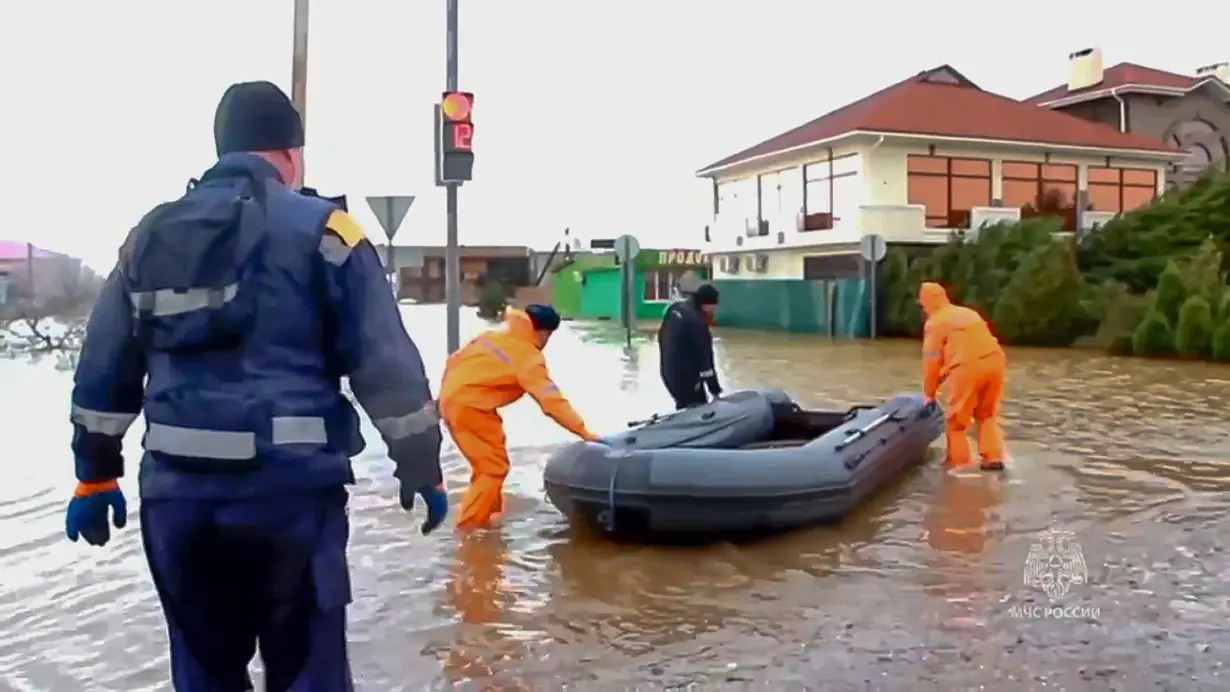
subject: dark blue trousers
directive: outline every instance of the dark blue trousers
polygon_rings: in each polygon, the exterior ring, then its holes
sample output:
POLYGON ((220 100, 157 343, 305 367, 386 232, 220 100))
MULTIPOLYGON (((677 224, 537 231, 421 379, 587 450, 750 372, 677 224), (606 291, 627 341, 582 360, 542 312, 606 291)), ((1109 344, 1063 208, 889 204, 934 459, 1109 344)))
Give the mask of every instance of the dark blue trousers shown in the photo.
POLYGON ((268 692, 353 692, 346 642, 346 607, 352 600, 346 554, 349 531, 346 488, 340 487, 317 492, 235 501, 154 499, 142 502, 140 509, 142 535, 151 572, 166 618, 170 639, 173 687, 178 692, 243 692, 253 688, 246 670, 259 645, 268 692))

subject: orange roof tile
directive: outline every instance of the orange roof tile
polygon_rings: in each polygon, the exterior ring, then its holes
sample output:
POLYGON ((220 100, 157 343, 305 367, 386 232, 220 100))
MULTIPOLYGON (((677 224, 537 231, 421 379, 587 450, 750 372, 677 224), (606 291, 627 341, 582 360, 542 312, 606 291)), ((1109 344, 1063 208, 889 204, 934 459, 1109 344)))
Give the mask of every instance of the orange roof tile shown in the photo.
POLYGON ((720 160, 702 169, 700 173, 817 142, 833 139, 856 131, 1023 142, 1112 149, 1180 153, 1176 149, 1160 141, 1139 135, 1122 133, 1111 127, 1035 106, 982 90, 951 67, 945 65, 918 74, 794 129, 720 160))
POLYGON ((1079 90, 1070 91, 1065 83, 1024 100, 1027 103, 1040 105, 1074 96, 1132 85, 1142 87, 1189 90, 1207 79, 1202 77, 1193 77, 1155 69, 1132 63, 1123 62, 1104 70, 1102 79, 1099 83, 1079 90))

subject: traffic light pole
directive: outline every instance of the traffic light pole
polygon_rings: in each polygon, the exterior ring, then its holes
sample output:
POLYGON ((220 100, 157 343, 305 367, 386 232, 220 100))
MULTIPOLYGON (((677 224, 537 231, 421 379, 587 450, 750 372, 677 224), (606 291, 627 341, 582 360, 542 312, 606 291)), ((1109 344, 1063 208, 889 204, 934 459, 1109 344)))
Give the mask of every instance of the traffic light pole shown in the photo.
MULTIPOLYGON (((292 101, 299 114, 306 134, 307 63, 308 58, 309 0, 295 0, 294 4, 292 72, 292 101)), ((302 173, 303 164, 301 164, 301 179, 297 182, 301 185, 305 184, 305 177, 302 173)))
MULTIPOLYGON (((447 348, 450 355, 460 348, 460 271, 458 229, 458 194, 459 182, 446 185, 447 203, 447 236, 445 256, 445 288, 447 308, 447 348)), ((458 91, 458 0, 447 0, 447 47, 446 70, 446 90, 451 92, 458 91)))

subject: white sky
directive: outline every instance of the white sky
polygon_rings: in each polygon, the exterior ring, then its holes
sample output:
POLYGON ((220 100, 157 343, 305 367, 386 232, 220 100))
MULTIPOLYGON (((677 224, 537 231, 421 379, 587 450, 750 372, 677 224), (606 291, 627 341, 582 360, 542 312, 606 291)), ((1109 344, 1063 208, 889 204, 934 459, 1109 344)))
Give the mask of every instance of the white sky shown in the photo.
MULTIPOLYGON (((695 169, 919 71, 948 62, 985 89, 1020 98, 1065 81, 1067 52, 1094 45, 1102 47, 1107 66, 1125 60, 1189 74, 1199 65, 1230 59, 1230 46, 1211 28, 1230 26, 1230 4, 1222 0, 1175 0, 1162 13, 1106 0, 1045 0, 995 11, 971 0, 843 3, 802 0, 461 0, 461 87, 476 94, 475 180, 461 190, 461 242, 552 246, 567 225, 583 240, 632 232, 647 246, 699 246, 708 208, 708 186, 692 177, 695 169), (572 114, 552 122, 551 111, 568 107, 572 114)), ((8 209, 0 238, 31 240, 49 249, 73 252, 101 269, 110 265, 123 234, 151 205, 179 194, 185 181, 211 165, 213 108, 228 83, 267 78, 289 90, 293 0, 45 0, 6 3, 0 11, 0 83, 5 121, 0 134, 0 176, 8 209)), ((431 108, 444 86, 444 0, 313 0, 310 43, 307 182, 327 193, 351 195, 356 216, 378 243, 382 232, 362 202, 363 195, 418 194, 397 241, 406 244, 438 244, 444 241, 444 193, 432 184, 431 108)))

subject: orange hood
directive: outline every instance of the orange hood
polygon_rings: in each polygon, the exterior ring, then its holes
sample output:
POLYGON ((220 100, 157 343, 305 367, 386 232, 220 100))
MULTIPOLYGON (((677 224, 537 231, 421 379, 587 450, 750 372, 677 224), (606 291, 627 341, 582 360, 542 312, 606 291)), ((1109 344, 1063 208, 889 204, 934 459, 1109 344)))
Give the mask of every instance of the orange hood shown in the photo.
POLYGON ((528 314, 523 311, 511 307, 505 309, 502 326, 512 337, 534 344, 536 348, 538 344, 533 325, 528 314))
POLYGON ((923 282, 920 287, 918 302, 927 316, 931 316, 943 308, 952 305, 945 290, 939 283, 931 282, 923 282))

